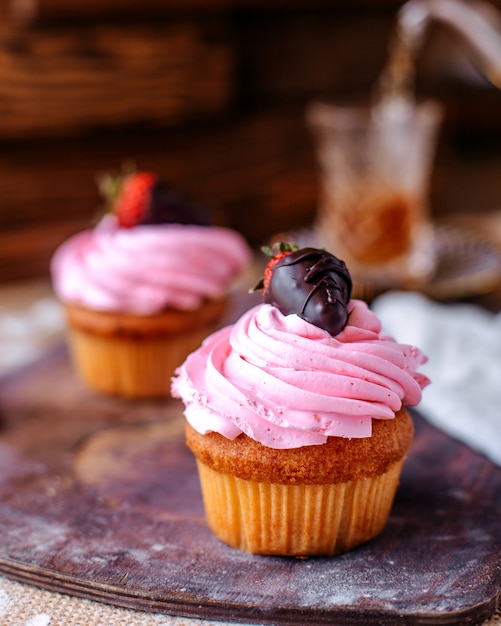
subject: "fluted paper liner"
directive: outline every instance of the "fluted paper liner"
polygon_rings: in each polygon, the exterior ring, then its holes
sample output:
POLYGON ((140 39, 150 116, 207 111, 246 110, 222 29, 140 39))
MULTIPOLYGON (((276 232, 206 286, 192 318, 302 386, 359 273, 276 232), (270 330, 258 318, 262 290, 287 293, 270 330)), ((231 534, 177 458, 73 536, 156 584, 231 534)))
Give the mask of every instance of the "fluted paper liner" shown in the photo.
POLYGON ((221 474, 197 460, 207 520, 209 526, 216 536, 229 545, 244 551, 258 554, 307 556, 312 555, 332 555, 345 552, 371 539, 381 532, 388 518, 398 484, 403 460, 397 462, 385 473, 378 476, 339 484, 288 485, 258 482, 239 478, 229 474, 221 474))
POLYGON ((93 335, 79 331, 72 331, 71 344, 74 363, 81 376, 90 387, 103 392, 128 397, 145 397, 168 396, 170 392, 170 380, 176 367, 182 363, 188 353, 196 349, 212 329, 205 329, 198 332, 165 338, 134 340, 111 338, 93 335))
POLYGON ((73 306, 66 306, 69 328, 69 339, 73 362, 78 373, 91 388, 103 392, 130 398, 163 397, 170 395, 170 381, 176 367, 180 365, 189 353, 198 348, 203 340, 218 327, 218 323, 227 305, 226 298, 216 301, 209 301, 196 311, 165 311, 157 315, 147 316, 108 313, 88 310, 73 306))

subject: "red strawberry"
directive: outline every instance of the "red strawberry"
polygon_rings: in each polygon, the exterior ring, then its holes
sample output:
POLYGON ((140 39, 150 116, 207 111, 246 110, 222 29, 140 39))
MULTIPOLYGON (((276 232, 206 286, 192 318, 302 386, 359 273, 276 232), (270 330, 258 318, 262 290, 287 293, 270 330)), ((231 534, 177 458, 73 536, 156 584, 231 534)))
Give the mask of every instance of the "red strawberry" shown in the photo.
POLYGON ((267 247, 262 250, 271 258, 266 267, 264 277, 254 289, 263 289, 264 302, 275 306, 285 315, 294 314, 335 336, 344 328, 348 318, 347 308, 352 289, 352 280, 345 264, 327 251, 314 248, 300 248, 296 245, 280 244, 277 253, 267 247))
POLYGON ((267 289, 264 294, 264 301, 276 307, 285 315, 294 314, 335 336, 344 328, 348 318, 347 306, 351 295, 352 281, 345 263, 326 251, 308 247, 293 251, 276 260, 267 289))
POLYGON ((298 249, 298 245, 281 242, 277 244, 274 244, 272 248, 266 246, 262 247, 262 251, 270 258, 265 269, 264 275, 256 286, 250 291, 255 291, 263 289, 264 295, 267 292, 273 272, 273 268, 279 260, 298 249))
POLYGON ((278 261, 292 252, 292 250, 288 251, 283 251, 273 256, 267 264, 264 275, 263 280, 263 289, 265 293, 268 290, 274 267, 278 261))
POLYGON ((172 224, 186 224, 209 225, 211 220, 205 210, 189 200, 171 185, 150 172, 138 172, 129 170, 117 175, 106 174, 98 176, 97 182, 101 194, 106 202, 106 210, 116 215, 120 228, 132 228, 139 225, 172 224))
POLYGON ((123 180, 113 206, 113 211, 117 217, 120 226, 126 228, 131 228, 143 222, 146 213, 149 207, 149 203, 151 190, 156 181, 156 176, 148 172, 139 172, 127 175, 123 180))

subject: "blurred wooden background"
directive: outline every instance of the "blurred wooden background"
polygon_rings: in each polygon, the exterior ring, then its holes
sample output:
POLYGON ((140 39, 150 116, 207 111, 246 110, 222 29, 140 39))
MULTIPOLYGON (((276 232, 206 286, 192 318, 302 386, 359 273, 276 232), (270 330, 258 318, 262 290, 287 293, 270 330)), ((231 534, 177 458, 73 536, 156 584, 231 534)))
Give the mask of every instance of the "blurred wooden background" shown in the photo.
MULTIPOLYGON (((355 93, 367 96, 386 59, 388 40, 401 2, 394 0, 107 0, 0 0, 0 282, 47 274, 51 253, 64 238, 88 225, 98 209, 99 199, 94 182, 96 172, 117 169, 124 160, 134 160, 139 167, 154 170, 211 210, 216 222, 239 229, 253 245, 260 245, 276 231, 308 225, 315 214, 317 183, 313 146, 304 120, 304 106, 313 99, 355 93)), ((433 29, 418 68, 418 94, 439 98, 446 106, 446 122, 440 140, 432 186, 432 205, 435 213, 482 211, 501 207, 501 92, 486 84, 473 70, 462 46, 442 27, 433 29)), ((501 0, 491 3, 501 10, 501 0)))

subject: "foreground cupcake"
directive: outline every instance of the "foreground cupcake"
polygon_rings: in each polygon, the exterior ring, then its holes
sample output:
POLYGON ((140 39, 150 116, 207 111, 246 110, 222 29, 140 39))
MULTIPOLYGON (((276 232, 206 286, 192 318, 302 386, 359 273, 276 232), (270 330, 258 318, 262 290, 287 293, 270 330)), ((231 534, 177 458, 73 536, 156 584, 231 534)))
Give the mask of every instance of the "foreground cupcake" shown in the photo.
POLYGON ((326 251, 309 248, 298 250, 284 245, 281 252, 269 262, 264 279, 264 303, 245 313, 236 323, 209 336, 178 370, 172 384, 172 395, 184 400, 187 423, 187 443, 197 459, 207 519, 212 532, 229 545, 252 553, 286 555, 331 555, 349 550, 377 535, 384 527, 392 505, 404 459, 413 438, 413 424, 404 406, 417 404, 428 379, 416 370, 427 359, 417 348, 399 344, 382 333, 380 322, 363 301, 350 300, 351 278, 344 264, 326 251))
POLYGON ((112 197, 112 208, 95 227, 74 236, 60 246, 53 256, 51 270, 54 289, 66 310, 74 362, 83 379, 94 389, 127 397, 167 396, 170 392, 169 376, 191 351, 195 349, 208 334, 216 329, 227 306, 229 285, 250 261, 251 253, 242 236, 230 229, 207 225, 204 214, 168 185, 150 173, 138 172, 119 179, 107 179, 107 185, 112 197))

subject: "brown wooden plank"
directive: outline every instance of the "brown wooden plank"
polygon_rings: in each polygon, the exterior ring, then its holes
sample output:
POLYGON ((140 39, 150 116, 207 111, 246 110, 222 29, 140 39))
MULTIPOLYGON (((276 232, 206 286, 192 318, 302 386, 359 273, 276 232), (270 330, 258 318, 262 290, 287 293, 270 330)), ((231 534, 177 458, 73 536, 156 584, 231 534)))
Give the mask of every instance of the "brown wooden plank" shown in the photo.
POLYGON ((2 122, 0 133, 2 137, 28 137, 36 135, 54 136, 91 128, 145 122, 155 125, 173 125, 192 119, 206 119, 226 111, 233 96, 233 51, 213 29, 197 21, 182 20, 166 23, 117 25, 97 25, 4 33, 0 43, 0 115, 2 122))
POLYGON ((243 79, 242 92, 246 101, 255 102, 276 103, 280 101, 305 101, 312 97, 327 97, 339 94, 363 94, 368 99, 377 77, 386 60, 389 37, 394 24, 394 13, 389 10, 362 10, 354 4, 350 9, 340 10, 333 3, 329 9, 293 12, 251 13, 238 21, 239 46, 243 79))
MULTIPOLYGON (((227 122, 183 130, 141 131, 129 129, 123 133, 105 133, 77 138, 0 143, 0 281, 47 274, 49 259, 56 246, 68 236, 90 224, 99 210, 100 200, 94 181, 97 171, 116 170, 125 159, 132 159, 141 167, 158 172, 211 211, 214 221, 240 230, 254 246, 259 246, 277 232, 309 225, 316 214, 317 172, 312 143, 305 125, 303 107, 290 108, 231 118, 227 122)), ((464 147, 454 152, 447 137, 442 135, 434 171, 431 200, 434 214, 438 216, 494 210, 498 207, 501 190, 501 180, 498 174, 501 159, 495 137, 489 143, 479 142, 476 148, 464 147)))
POLYGON ((306 623, 355 625, 430 624, 437 625, 475 623, 492 615, 500 598, 501 582, 500 553, 501 471, 479 455, 437 431, 416 415, 417 435, 407 462, 389 523, 379 538, 341 557, 303 560, 247 555, 223 545, 206 529, 194 461, 184 444, 181 405, 174 401, 132 403, 91 393, 74 378, 62 348, 40 362, 0 382, 0 523, 2 527, 0 571, 7 576, 43 587, 122 606, 187 616, 276 624, 306 623))
MULTIPOLYGON (((14 24, 23 25, 57 20, 86 19, 91 20, 114 17, 120 19, 137 17, 169 15, 189 12, 203 14, 218 12, 239 11, 273 11, 278 9, 284 12, 307 8, 333 7, 333 0, 167 0, 145 0, 140 3, 130 1, 126 2, 119 0, 89 0, 85 2, 61 0, 37 0, 28 5, 22 0, 0 0, 0 11, 14 24)), ((400 0, 336 0, 335 6, 338 10, 351 9, 354 5, 358 8, 376 7, 390 8, 396 10, 401 3, 400 0)))
POLYGON ((0 187, 2 192, 0 216, 0 280, 47 274, 49 258, 56 246, 69 234, 89 225, 99 210, 100 200, 94 180, 97 172, 117 169, 124 160, 133 159, 139 167, 150 169, 169 180, 212 212, 214 221, 241 230, 253 245, 262 245, 270 235, 278 230, 308 224, 314 214, 316 197, 316 172, 311 141, 305 126, 301 109, 231 121, 217 125, 182 131, 149 131, 87 137, 79 140, 63 139, 49 141, 13 142, 0 149, 0 187))
POLYGON ((0 137, 54 136, 67 133, 79 134, 91 128, 142 122, 159 126, 169 126, 212 118, 244 106, 297 101, 319 94, 358 90, 368 93, 385 59, 388 37, 393 21, 392 11, 360 12, 355 6, 350 10, 329 6, 324 8, 293 11, 252 11, 234 14, 188 15, 131 22, 77 23, 72 22, 24 30, 3 28, 0 40, 0 111, 3 121, 0 137))
POLYGON ((21 229, 0 232, 0 282, 8 282, 40 275, 48 275, 51 256, 57 247, 66 239, 76 232, 82 230, 88 226, 88 219, 70 219, 59 222, 53 222, 46 224, 28 224, 21 229))

